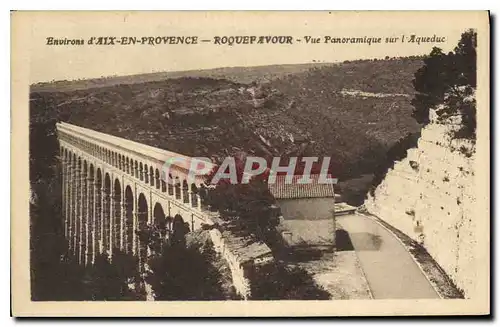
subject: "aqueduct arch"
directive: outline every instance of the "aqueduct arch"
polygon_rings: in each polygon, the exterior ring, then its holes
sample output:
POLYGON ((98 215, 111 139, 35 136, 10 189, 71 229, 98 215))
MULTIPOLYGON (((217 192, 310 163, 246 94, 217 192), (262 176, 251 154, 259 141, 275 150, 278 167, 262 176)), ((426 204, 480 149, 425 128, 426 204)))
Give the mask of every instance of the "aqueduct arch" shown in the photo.
POLYGON ((110 227, 112 231, 111 236, 112 234, 112 245, 113 249, 123 248, 121 247, 122 237, 121 232, 123 228, 122 223, 122 216, 121 218, 122 212, 122 189, 119 181, 116 177, 114 184, 112 205, 113 209, 113 215, 114 217, 110 227))
POLYGON ((125 192, 125 230, 123 235, 124 239, 124 249, 126 253, 133 253, 133 244, 134 226, 133 222, 134 210, 134 195, 130 186, 131 185, 127 185, 125 192))
POLYGON ((110 243, 111 237, 110 226, 112 221, 111 216, 112 211, 110 207, 111 205, 110 199, 111 197, 111 179, 109 173, 106 173, 105 175, 103 193, 103 227, 104 225, 103 234, 103 246, 105 252, 110 253, 110 243))
MULTIPOLYGON (((137 212, 138 220, 138 231, 142 231, 146 229, 148 224, 148 203, 143 193, 141 193, 138 198, 138 214, 137 212)), ((139 237, 138 242, 138 246, 139 250, 138 252, 139 256, 140 266, 143 267, 147 256, 147 240, 143 237, 139 237)))
MULTIPOLYGON (((202 224, 208 222, 210 213, 205 210, 200 195, 204 188, 204 176, 188 177, 190 158, 186 156, 66 123, 57 123, 57 130, 60 147, 60 157, 62 165, 62 187, 64 230, 70 253, 82 264, 93 264, 98 253, 106 253, 111 261, 115 251, 119 250, 136 255, 141 261, 147 257, 147 250, 136 234, 147 226, 156 223, 178 237, 190 229, 200 228, 202 224), (166 170, 165 162, 175 162, 169 166, 166 170)), ((208 167, 213 167, 207 162, 208 167)))

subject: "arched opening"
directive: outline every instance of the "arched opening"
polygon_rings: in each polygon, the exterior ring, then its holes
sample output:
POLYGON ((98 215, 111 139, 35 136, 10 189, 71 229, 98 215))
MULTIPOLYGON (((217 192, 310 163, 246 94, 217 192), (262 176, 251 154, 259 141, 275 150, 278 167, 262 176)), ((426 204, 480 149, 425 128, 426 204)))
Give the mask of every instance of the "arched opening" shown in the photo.
POLYGON ((173 229, 173 217, 169 216, 166 216, 165 220, 166 230, 169 237, 170 239, 173 229))
POLYGON ((150 185, 154 187, 155 185, 155 174, 152 166, 150 166, 149 169, 150 185))
POLYGON ((65 148, 63 148, 63 159, 64 161, 62 166, 63 174, 64 180, 63 178, 62 197, 63 201, 62 202, 62 206, 63 204, 62 210, 64 222, 64 234, 66 238, 67 239, 68 239, 69 233, 69 219, 67 211, 67 201, 69 192, 67 187, 68 183, 69 173, 68 175, 69 159, 68 150, 65 148))
POLYGON ((189 193, 189 189, 188 184, 186 180, 183 180, 182 185, 183 193, 182 191, 183 197, 183 203, 189 203, 189 198, 190 194, 189 193))
POLYGON ((120 249, 121 247, 121 207, 122 203, 121 194, 121 188, 120 181, 116 178, 114 184, 114 189, 113 206, 114 211, 112 227, 113 249, 120 249))
POLYGON ((198 190, 197 186, 193 183, 191 185, 191 201, 192 207, 197 207, 198 205, 198 199, 199 195, 198 194, 198 190))
POLYGON ((72 192, 74 191, 73 187, 74 183, 73 176, 73 166, 74 162, 73 155, 70 150, 68 154, 69 160, 67 170, 67 195, 66 208, 68 220, 68 247, 70 251, 73 246, 72 240, 73 230, 73 217, 72 206, 74 193, 72 192))
POLYGON ((154 174, 155 178, 155 183, 156 189, 160 189, 161 188, 160 179, 160 174, 158 169, 155 170, 155 176, 154 174))
POLYGON ((133 176, 134 174, 135 178, 139 178, 139 168, 138 163, 136 160, 134 163, 134 171, 133 176))
POLYGON ((68 247, 71 251, 73 248, 73 238, 74 232, 73 228, 74 214, 72 209, 74 193, 74 182, 73 178, 74 168, 74 156, 70 150, 68 153, 69 160, 67 167, 67 180, 66 185, 67 191, 67 195, 65 203, 65 207, 68 221, 68 247))
POLYGON ((74 236, 74 253, 77 259, 79 259, 80 252, 81 248, 81 213, 82 203, 81 199, 82 195, 81 179, 82 169, 82 163, 81 158, 76 159, 76 163, 75 186, 74 206, 75 210, 74 221, 75 226, 74 231, 75 231, 74 236))
POLYGON ((101 169, 98 167, 96 174, 96 195, 95 199, 96 203, 95 208, 95 214, 96 236, 95 234, 96 242, 96 251, 98 250, 101 254, 103 250, 102 238, 102 234, 103 224, 101 211, 102 209, 102 190, 103 186, 101 169))
POLYGON ((199 188, 198 189, 199 198, 200 204, 200 208, 203 210, 207 209, 207 207, 204 200, 206 198, 207 194, 207 190, 205 186, 206 185, 201 184, 199 188))
POLYGON ((172 232, 171 244, 175 246, 178 246, 185 247, 185 235, 190 231, 188 223, 185 223, 183 217, 179 214, 178 214, 174 216, 174 217, 172 225, 173 225, 172 232))
POLYGON ((161 186, 161 192, 164 193, 167 191, 167 185, 165 180, 163 179, 160 180, 161 186))
POLYGON ((171 174, 169 174, 168 177, 167 185, 168 187, 168 195, 174 195, 174 182, 173 178, 171 174))
POLYGON ((119 170, 123 170, 122 162, 122 158, 121 154, 118 154, 118 166, 119 170))
POLYGON ((162 206, 160 203, 156 203, 154 207, 154 209, 153 213, 155 226, 159 229, 160 235, 162 241, 165 240, 166 236, 166 219, 164 211, 162 206))
POLYGON ((144 174, 145 172, 144 176, 145 174, 144 182, 147 184, 149 184, 149 178, 152 176, 149 176, 149 172, 148 165, 144 165, 144 174))
POLYGON ((111 203, 110 199, 111 195, 111 184, 110 175, 106 172, 104 180, 104 193, 103 204, 104 208, 103 213, 103 223, 104 227, 103 232, 103 252, 110 253, 110 242, 111 234, 110 236, 111 228, 110 230, 111 224, 111 203))
POLYGON ((142 161, 139 165, 139 177, 142 182, 144 180, 143 167, 142 161))
POLYGON ((126 157, 126 173, 129 174, 131 173, 130 166, 131 162, 129 157, 126 157))
POLYGON ((87 262, 92 263, 94 262, 95 254, 95 243, 96 245, 95 236, 96 232, 95 215, 96 215, 95 210, 95 177, 94 166, 90 163, 89 170, 89 181, 88 179, 89 187, 88 198, 89 207, 88 205, 89 210, 88 215, 88 226, 89 231, 88 235, 88 243, 87 262))
POLYGON ((86 160, 83 160, 83 166, 81 178, 81 187, 80 185, 81 192, 80 203, 81 207, 81 211, 80 229, 81 227, 80 236, 80 246, 79 259, 80 263, 85 264, 86 255, 88 238, 88 214, 87 210, 88 208, 87 203, 88 199, 87 188, 88 179, 87 181, 88 171, 88 165, 86 160))
MULTIPOLYGON (((138 200, 138 230, 142 232, 146 230, 148 221, 148 204, 144 194, 140 193, 138 200)), ((146 262, 147 256, 147 245, 148 239, 145 237, 139 237, 138 247, 139 251, 138 250, 139 258, 139 267, 140 271, 143 271, 144 266, 146 262)))
POLYGON ((176 175, 175 180, 175 198, 177 199, 181 199, 181 184, 180 180, 176 175))
POLYGON ((133 193, 131 187, 127 185, 125 192, 125 227, 124 238, 125 250, 128 254, 133 252, 133 232, 134 234, 133 225, 133 220, 134 200, 133 193))

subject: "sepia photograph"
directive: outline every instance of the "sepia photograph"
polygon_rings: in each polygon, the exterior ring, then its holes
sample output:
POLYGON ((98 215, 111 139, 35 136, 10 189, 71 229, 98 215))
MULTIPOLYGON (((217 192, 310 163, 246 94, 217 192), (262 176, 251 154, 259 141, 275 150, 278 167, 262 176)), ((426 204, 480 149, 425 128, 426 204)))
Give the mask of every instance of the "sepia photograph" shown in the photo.
POLYGON ((316 316, 489 314, 490 216, 489 173, 489 18, 487 12, 326 12, 12 12, 13 63, 13 148, 12 175, 20 175, 25 184, 14 185, 12 215, 13 315, 54 315, 207 316, 316 316), (450 24, 429 26, 425 21, 445 19, 450 24))

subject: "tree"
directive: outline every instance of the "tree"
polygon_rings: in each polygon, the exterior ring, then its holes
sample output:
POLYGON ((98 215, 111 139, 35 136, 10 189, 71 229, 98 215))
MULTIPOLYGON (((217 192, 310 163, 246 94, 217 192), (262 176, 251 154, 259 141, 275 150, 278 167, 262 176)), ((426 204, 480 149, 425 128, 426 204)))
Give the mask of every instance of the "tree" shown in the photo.
MULTIPOLYGON (((228 179, 220 179, 216 185, 212 185, 207 191, 200 194, 206 204, 210 206, 211 210, 217 211, 221 214, 221 218, 231 223, 233 229, 247 234, 252 235, 261 241, 266 241, 268 235, 272 234, 278 223, 274 208, 275 201, 268 188, 266 180, 267 176, 267 172, 261 175, 255 176, 247 183, 241 183, 243 176, 243 171, 246 160, 243 155, 235 158, 237 183, 233 185, 228 179)), ((214 176, 217 172, 218 167, 216 167, 207 176, 207 181, 212 181, 214 176)))
POLYGON ((444 103, 443 108, 437 111, 439 121, 445 121, 451 117, 457 116, 461 117, 462 128, 453 136, 463 138, 475 139, 476 121, 476 107, 473 95, 477 80, 476 76, 477 58, 476 52, 477 34, 474 30, 468 30, 462 34, 461 38, 453 52, 446 54, 439 48, 434 47, 428 57, 424 59, 424 65, 415 74, 413 84, 417 93, 412 101, 414 107, 413 116, 419 123, 425 124, 429 123, 429 109, 444 103))
POLYGON ((477 65, 477 55, 476 51, 477 39, 477 34, 474 30, 469 30, 462 34, 461 38, 458 44, 454 50, 458 60, 461 73, 459 76, 460 81, 462 85, 469 85, 474 88, 476 87, 477 79, 476 73, 477 65))
POLYGON ((287 267, 279 263, 274 263, 259 267, 250 275, 251 283, 251 300, 326 300, 330 299, 330 295, 323 287, 318 286, 310 274, 302 268, 298 267, 287 267))
POLYGON ((219 212, 224 220, 231 222, 236 229, 254 236, 261 241, 265 241, 268 234, 272 232, 278 223, 273 210, 274 199, 270 193, 265 182, 258 179, 253 179, 247 184, 240 184, 220 183, 213 188, 209 189, 204 200, 212 209, 219 212))
POLYGON ((110 262, 106 253, 96 255, 94 264, 87 267, 83 282, 86 286, 85 291, 87 299, 104 301, 117 300, 121 301, 126 300, 143 300, 145 295, 129 289, 129 284, 133 283, 137 285, 139 281, 138 266, 138 261, 136 257, 129 253, 125 253, 116 248, 113 251, 113 258, 110 262))
POLYGON ((149 225, 140 233, 140 238, 147 243, 151 252, 148 257, 145 281, 151 286, 156 300, 224 300, 226 296, 221 285, 222 276, 213 264, 216 260, 216 254, 210 241, 200 242, 201 234, 191 235, 193 240, 190 244, 186 244, 185 231, 181 230, 177 236, 172 232, 166 241, 157 225, 149 225))
POLYGON ((169 243, 165 243, 162 250, 161 254, 153 255, 148 261, 151 270, 146 277, 147 282, 152 286, 155 296, 155 300, 224 300, 225 296, 220 284, 222 279, 219 272, 212 264, 215 260, 215 253, 209 244, 200 249, 192 246, 182 247, 174 246, 169 243))

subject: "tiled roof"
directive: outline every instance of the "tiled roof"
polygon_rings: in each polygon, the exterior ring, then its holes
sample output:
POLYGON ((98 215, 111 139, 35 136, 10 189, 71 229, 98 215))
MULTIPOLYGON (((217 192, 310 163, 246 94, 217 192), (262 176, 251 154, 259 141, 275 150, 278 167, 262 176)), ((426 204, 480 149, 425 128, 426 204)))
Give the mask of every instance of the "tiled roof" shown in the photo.
POLYGON ((272 184, 268 184, 268 188, 275 199, 289 199, 312 198, 321 198, 334 197, 334 189, 332 184, 327 184, 319 183, 318 180, 320 175, 309 175, 313 183, 304 184, 300 184, 297 182, 303 175, 294 175, 291 183, 285 183, 286 175, 278 175, 276 178, 276 182, 272 184))

